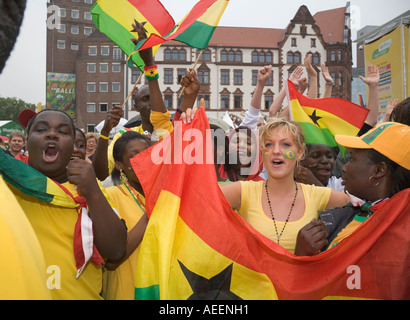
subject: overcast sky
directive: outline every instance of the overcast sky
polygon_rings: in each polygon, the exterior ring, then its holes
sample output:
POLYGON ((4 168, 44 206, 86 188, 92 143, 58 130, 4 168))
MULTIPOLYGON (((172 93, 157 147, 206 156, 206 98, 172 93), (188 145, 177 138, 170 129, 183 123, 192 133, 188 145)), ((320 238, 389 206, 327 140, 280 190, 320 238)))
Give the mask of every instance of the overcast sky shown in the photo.
MULTIPOLYGON (((45 104, 46 71, 46 0, 27 0, 27 5, 23 22, 16 44, 0 76, 0 97, 16 97, 37 105, 40 102, 45 104)), ((268 0, 231 0, 219 24, 225 26, 266 27, 285 29, 301 5, 306 5, 310 11, 312 15, 320 11, 346 6, 346 1, 340 0, 307 0, 303 1, 291 0, 286 1, 268 0)), ((354 41, 356 37, 356 31, 367 25, 381 25, 391 20, 410 9, 410 2, 406 0, 351 0, 353 16, 352 22, 352 36, 354 41)), ((161 0, 163 4, 177 23, 189 11, 198 0, 161 0)))

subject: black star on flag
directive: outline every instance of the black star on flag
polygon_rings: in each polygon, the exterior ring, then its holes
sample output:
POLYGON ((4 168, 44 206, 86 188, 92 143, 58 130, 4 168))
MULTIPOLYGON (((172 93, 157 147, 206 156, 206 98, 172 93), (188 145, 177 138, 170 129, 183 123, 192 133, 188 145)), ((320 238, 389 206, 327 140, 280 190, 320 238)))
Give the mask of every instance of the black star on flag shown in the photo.
MULTIPOLYGON (((141 23, 143 30, 147 33, 149 32, 144 28, 146 27, 144 27, 147 22, 148 21, 145 21, 141 23)), ((139 24, 139 22, 135 19, 134 19, 134 23, 137 28, 139 24)), ((131 29, 130 32, 137 32, 137 29, 133 27, 132 31, 131 29)))
POLYGON ((232 274, 233 264, 232 264, 218 274, 211 278, 207 279, 189 270, 178 260, 181 268, 193 291, 193 294, 187 300, 242 300, 242 299, 230 291, 231 278, 232 274))
POLYGON ((317 110, 314 110, 312 114, 312 115, 309 116, 313 122, 313 123, 319 127, 321 126, 318 123, 318 119, 319 121, 322 117, 317 116, 316 113, 317 110))

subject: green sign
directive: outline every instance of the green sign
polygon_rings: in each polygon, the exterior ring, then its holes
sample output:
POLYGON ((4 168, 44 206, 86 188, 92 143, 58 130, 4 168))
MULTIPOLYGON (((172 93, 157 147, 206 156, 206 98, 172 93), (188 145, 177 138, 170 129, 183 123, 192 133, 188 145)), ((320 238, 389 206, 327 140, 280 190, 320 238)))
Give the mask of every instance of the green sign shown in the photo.
POLYGON ((65 111, 72 119, 76 117, 75 99, 76 85, 76 78, 75 74, 52 73, 48 72, 47 75, 46 105, 48 109, 49 108, 61 110, 65 111))

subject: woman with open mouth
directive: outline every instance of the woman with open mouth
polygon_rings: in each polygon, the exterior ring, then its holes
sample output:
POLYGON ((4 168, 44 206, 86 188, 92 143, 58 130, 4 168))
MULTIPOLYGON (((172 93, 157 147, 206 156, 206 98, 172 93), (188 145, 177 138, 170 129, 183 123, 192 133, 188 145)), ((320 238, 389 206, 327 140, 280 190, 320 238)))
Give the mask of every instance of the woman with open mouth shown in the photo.
POLYGON ((314 219, 318 219, 318 211, 345 205, 348 201, 348 196, 342 192, 321 187, 299 183, 294 180, 294 174, 297 162, 303 159, 305 147, 303 131, 296 123, 282 119, 272 118, 264 127, 260 134, 260 146, 263 156, 263 163, 268 173, 268 179, 264 181, 242 181, 220 186, 228 201, 235 210, 258 231, 276 243, 293 253, 295 249, 297 235, 299 230, 314 219))

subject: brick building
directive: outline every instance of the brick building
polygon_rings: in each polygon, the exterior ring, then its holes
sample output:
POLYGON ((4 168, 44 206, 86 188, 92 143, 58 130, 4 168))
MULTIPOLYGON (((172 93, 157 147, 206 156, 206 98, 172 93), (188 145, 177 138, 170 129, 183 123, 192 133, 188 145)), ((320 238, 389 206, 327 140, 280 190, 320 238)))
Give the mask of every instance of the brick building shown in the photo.
MULTIPOLYGON (((273 100, 283 86, 290 73, 299 65, 303 64, 303 60, 308 53, 313 53, 313 64, 319 75, 319 97, 324 95, 325 84, 320 72, 320 66, 323 62, 328 66, 335 83, 332 96, 351 99, 352 57, 350 27, 350 2, 344 7, 323 11, 312 15, 306 6, 301 6, 285 29, 232 27, 217 27, 208 47, 203 53, 197 66, 197 70, 201 84, 199 98, 205 98, 207 115, 213 118, 222 118, 226 111, 239 115, 241 111, 249 106, 256 83, 257 71, 262 66, 270 63, 273 67, 273 75, 264 89, 262 109, 266 115, 273 100)), ((52 0, 60 8, 62 26, 57 30, 47 30, 47 72, 76 73, 76 125, 89 131, 93 131, 96 125, 105 118, 105 113, 114 104, 123 102, 139 75, 139 71, 132 71, 125 66, 125 56, 107 37, 96 30, 88 11, 96 0, 52 0)), ((179 105, 178 96, 181 89, 179 82, 186 69, 192 67, 199 53, 197 49, 175 41, 171 41, 162 45, 158 51, 155 58, 160 74, 160 85, 166 106, 172 112, 179 105)), ((138 114, 130 109, 126 114, 128 119, 138 114)))

